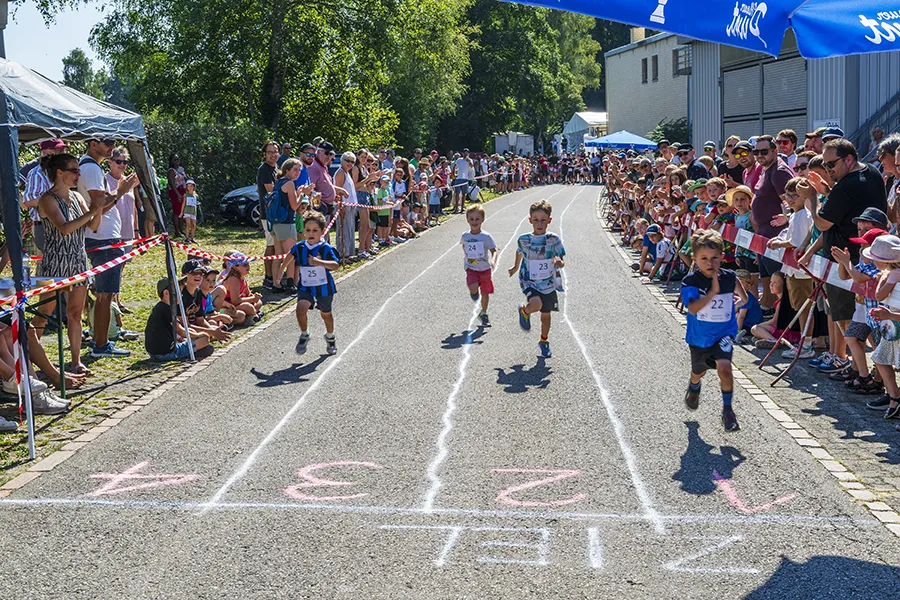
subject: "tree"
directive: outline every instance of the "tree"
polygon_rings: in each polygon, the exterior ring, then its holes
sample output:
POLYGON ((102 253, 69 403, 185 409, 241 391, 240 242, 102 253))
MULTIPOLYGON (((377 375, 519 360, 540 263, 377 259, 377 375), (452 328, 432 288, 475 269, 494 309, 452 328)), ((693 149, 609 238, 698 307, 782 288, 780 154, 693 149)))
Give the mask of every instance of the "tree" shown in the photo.
POLYGON ((672 142, 687 142, 689 139, 689 130, 687 116, 675 119, 664 119, 651 131, 647 133, 647 138, 653 141, 658 142, 664 139, 670 140, 672 142))
POLYGON ((606 92, 605 59, 604 53, 629 43, 631 26, 626 24, 598 19, 591 34, 593 38, 599 45, 595 60, 602 68, 599 84, 595 87, 590 87, 584 91, 584 100, 588 107, 606 109, 606 92))
POLYGON ((102 87, 106 82, 107 76, 103 70, 94 73, 91 62, 81 48, 74 48, 63 60, 63 84, 99 99, 105 99, 102 87))

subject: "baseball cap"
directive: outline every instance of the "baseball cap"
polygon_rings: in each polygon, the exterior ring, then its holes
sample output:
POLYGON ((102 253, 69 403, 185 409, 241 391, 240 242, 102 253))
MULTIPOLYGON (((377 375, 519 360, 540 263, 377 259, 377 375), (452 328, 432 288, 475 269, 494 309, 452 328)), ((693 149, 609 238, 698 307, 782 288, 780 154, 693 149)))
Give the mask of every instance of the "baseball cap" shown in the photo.
POLYGON ((328 153, 333 153, 334 151, 334 147, 331 143, 326 141, 323 141, 319 144, 318 148, 328 153))
POLYGON ((40 150, 59 150, 64 149, 68 147, 64 141, 60 139, 52 139, 40 142, 40 150))
POLYGON ((169 289, 170 285, 170 281, 168 277, 164 276, 158 280, 157 285, 157 292, 160 299, 164 290, 169 289))
POLYGON ((385 174, 380 177, 380 181, 390 181, 391 177, 389 175, 385 174))
POLYGON ((879 225, 884 229, 887 229, 888 225, 888 219, 886 214, 882 211, 874 207, 868 207, 859 215, 861 216, 852 219, 852 223, 856 224, 860 221, 865 221, 875 223, 879 225))
POLYGON ((301 205, 305 204, 308 205, 310 204, 310 200, 308 196, 302 196, 299 203, 301 205))
POLYGON ((876 238, 882 235, 887 235, 888 232, 880 228, 875 228, 868 231, 861 237, 848 238, 851 243, 862 245, 871 246, 876 238))
POLYGON ((707 148, 711 148, 715 149, 716 145, 716 143, 712 141, 706 141, 703 146, 705 150, 707 148))
POLYGON ((625 159, 626 158, 626 154, 624 152, 620 152, 617 156, 617 158, 621 159, 625 159))
POLYGON ((842 129, 838 127, 832 127, 825 129, 821 136, 824 141, 829 139, 838 138, 844 138, 844 133, 842 129))
POLYGON ((871 246, 862 250, 862 255, 866 258, 883 262, 900 262, 900 238, 893 235, 881 235, 874 240, 871 246))
POLYGON ((708 181, 706 178, 702 178, 695 181, 692 185, 688 187, 688 191, 693 191, 699 188, 707 186, 708 181))
POLYGON ((184 275, 197 272, 201 273, 205 273, 207 268, 203 263, 198 260, 192 259, 185 262, 182 266, 181 270, 181 274, 184 275))
POLYGON ((196 184, 194 180, 192 179, 188 179, 185 183, 185 185, 192 184, 196 186, 196 184))
POLYGON ((312 143, 306 142, 300 147, 300 151, 303 152, 310 150, 314 151, 316 150, 316 146, 312 143))
POLYGON ((740 141, 735 145, 733 149, 734 151, 743 150, 750 152, 753 150, 752 145, 747 141, 740 141))
POLYGON ((658 224, 652 224, 647 228, 646 233, 649 234, 662 234, 662 230, 658 224))
POLYGON ((471 151, 467 148, 463 148, 462 152, 469 152, 471 151))
POLYGON ((670 143, 668 139, 662 139, 657 143, 657 147, 658 147, 664 144, 666 145, 670 145, 670 143))
POLYGON ((708 203, 698 199, 693 202, 690 208, 691 211, 696 212, 701 205, 705 205, 708 204, 708 203))
POLYGON ((113 138, 102 136, 97 136, 89 139, 89 142, 94 141, 105 144, 110 146, 115 145, 115 139, 113 138))
POLYGON ((804 134, 807 139, 813 138, 822 137, 823 133, 828 129, 825 127, 818 127, 815 131, 804 134))

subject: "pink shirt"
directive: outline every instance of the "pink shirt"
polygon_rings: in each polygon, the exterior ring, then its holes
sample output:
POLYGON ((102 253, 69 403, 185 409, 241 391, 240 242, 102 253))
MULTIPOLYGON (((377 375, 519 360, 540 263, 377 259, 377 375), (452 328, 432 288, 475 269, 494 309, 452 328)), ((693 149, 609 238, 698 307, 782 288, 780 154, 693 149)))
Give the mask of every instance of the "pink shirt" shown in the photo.
POLYGON ((327 168, 320 163, 316 158, 313 163, 308 168, 310 183, 315 184, 315 191, 321 194, 321 201, 326 204, 331 205, 335 203, 335 193, 333 187, 333 179, 327 168))

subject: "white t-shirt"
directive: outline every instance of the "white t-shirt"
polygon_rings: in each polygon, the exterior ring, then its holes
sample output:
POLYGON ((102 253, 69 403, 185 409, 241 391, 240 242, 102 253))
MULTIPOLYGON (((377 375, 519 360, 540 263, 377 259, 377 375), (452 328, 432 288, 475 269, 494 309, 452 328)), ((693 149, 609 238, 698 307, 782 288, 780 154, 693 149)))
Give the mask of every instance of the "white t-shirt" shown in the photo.
POLYGON ((675 250, 674 246, 669 239, 664 238, 656 244, 656 253, 657 261, 661 256, 663 260, 663 264, 667 264, 674 258, 675 250))
POLYGON ((458 179, 467 180, 471 179, 469 171, 469 163, 466 159, 461 157, 455 162, 456 170, 456 178, 458 179))
POLYGON ((488 162, 485 158, 481 158, 480 162, 482 173, 480 174, 484 175, 488 174, 489 171, 488 162))
MULTIPOLYGON (((778 238, 789 242, 794 248, 802 246, 813 224, 813 220, 808 210, 805 208, 791 215, 788 227, 780 232, 778 238)), ((784 265, 783 270, 789 275, 799 279, 809 279, 810 277, 803 271, 784 265)), ((793 249, 786 249, 785 252, 791 252, 793 249)))
MULTIPOLYGON (((78 190, 89 205, 91 202, 90 191, 102 190, 107 193, 113 193, 109 190, 105 175, 100 166, 95 161, 91 160, 79 165, 81 171, 78 186, 78 190)), ((95 233, 88 227, 85 232, 85 238, 97 240, 121 240, 121 218, 117 206, 113 206, 102 217, 101 225, 95 233)), ((79 162, 89 157, 83 156, 79 162)))
MULTIPOLYGON (((120 217, 121 227, 121 239, 126 240, 135 239, 134 233, 135 225, 135 217, 136 208, 134 195, 132 190, 122 196, 116 205, 120 217)), ((109 190, 117 190, 118 182, 111 174, 107 173, 106 179, 109 190)))
POLYGON ((477 271, 491 270, 490 259, 490 249, 496 249, 496 245, 491 235, 483 231, 475 235, 468 231, 461 236, 460 241, 463 247, 464 255, 464 268, 477 271))

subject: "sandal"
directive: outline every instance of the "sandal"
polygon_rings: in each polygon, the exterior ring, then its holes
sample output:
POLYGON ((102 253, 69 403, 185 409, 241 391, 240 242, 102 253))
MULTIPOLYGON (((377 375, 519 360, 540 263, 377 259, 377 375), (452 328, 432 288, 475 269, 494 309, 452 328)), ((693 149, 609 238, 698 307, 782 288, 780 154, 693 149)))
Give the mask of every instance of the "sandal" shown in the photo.
POLYGON ((868 386, 872 383, 873 379, 871 375, 864 376, 860 376, 858 375, 852 379, 845 381, 847 388, 853 391, 858 391, 868 386))

